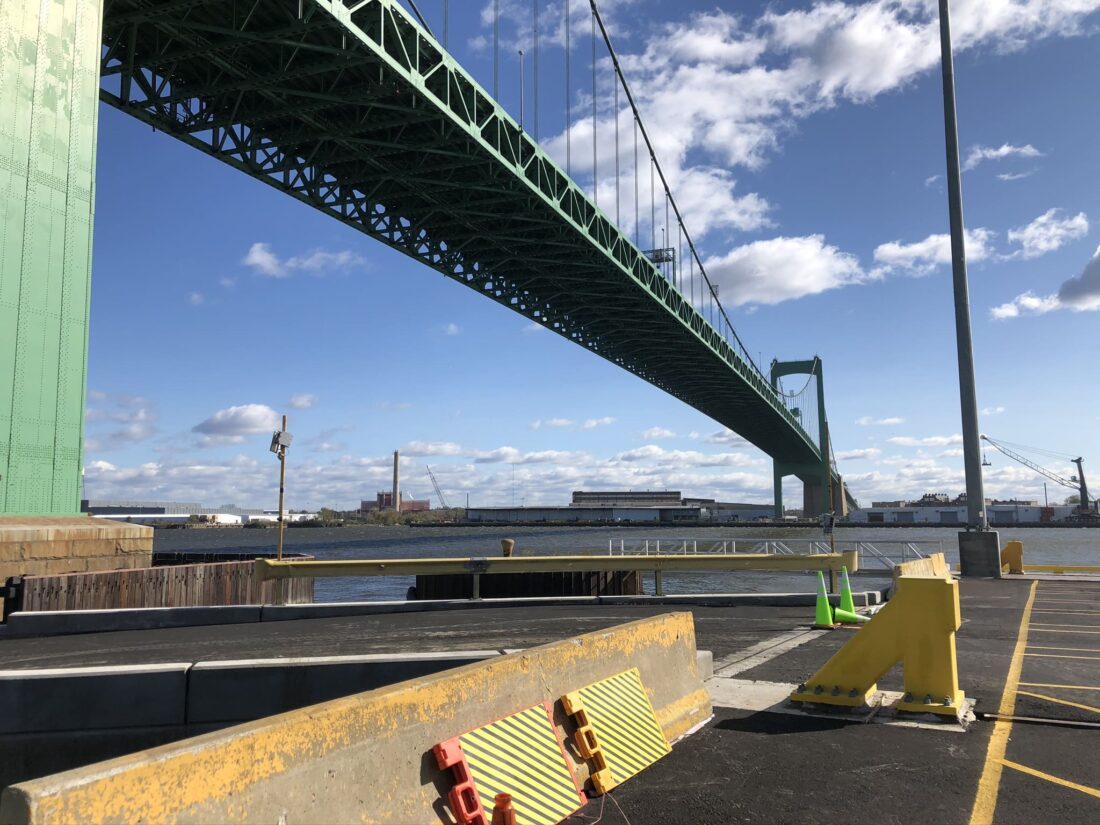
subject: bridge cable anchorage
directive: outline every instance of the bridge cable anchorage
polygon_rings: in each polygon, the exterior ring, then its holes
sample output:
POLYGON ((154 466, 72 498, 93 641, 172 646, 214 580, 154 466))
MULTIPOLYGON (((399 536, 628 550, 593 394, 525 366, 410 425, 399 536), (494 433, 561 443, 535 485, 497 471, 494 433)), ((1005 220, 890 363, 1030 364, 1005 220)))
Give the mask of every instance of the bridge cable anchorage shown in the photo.
MULTIPOLYGON (((613 67, 622 85, 629 104, 636 118, 636 124, 641 132, 666 192, 669 196, 672 209, 680 224, 684 226, 684 232, 692 259, 699 264, 701 278, 709 285, 710 281, 695 244, 684 223, 684 219, 674 198, 663 170, 656 158, 654 147, 640 115, 640 111, 613 46, 608 30, 598 9, 596 0, 590 0, 590 5, 612 61, 613 67)), ((738 335, 724 308, 719 305, 718 310, 735 342, 738 355, 756 373, 758 380, 767 386, 769 382, 762 369, 751 356, 738 335)))

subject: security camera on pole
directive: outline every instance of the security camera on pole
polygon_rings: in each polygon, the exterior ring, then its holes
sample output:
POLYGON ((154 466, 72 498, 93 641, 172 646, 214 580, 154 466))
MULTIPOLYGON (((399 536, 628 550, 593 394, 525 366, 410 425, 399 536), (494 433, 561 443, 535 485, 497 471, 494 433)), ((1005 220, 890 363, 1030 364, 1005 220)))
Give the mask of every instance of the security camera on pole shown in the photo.
POLYGON ((287 430, 287 417, 283 414, 281 429, 273 433, 270 449, 278 458, 280 463, 279 503, 277 560, 281 561, 283 554, 283 544, 285 520, 284 515, 284 505, 286 458, 286 453, 292 441, 292 436, 287 430))

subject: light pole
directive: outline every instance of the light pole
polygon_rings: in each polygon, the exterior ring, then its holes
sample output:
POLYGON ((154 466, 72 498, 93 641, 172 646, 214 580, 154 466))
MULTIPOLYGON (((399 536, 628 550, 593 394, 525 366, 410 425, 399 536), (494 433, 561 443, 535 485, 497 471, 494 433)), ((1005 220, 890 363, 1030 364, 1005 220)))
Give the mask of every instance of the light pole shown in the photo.
POLYGON ((285 520, 284 513, 285 478, 286 462, 286 452, 292 441, 292 436, 287 430, 287 417, 283 414, 281 429, 273 433, 270 451, 276 455, 280 462, 279 504, 278 527, 277 560, 282 561, 285 520))
POLYGON ((1000 564, 997 532, 989 531, 987 525, 981 465, 981 453, 966 262, 960 163, 950 23, 949 0, 939 0, 939 12, 947 168, 946 182, 948 191, 954 298, 968 517, 966 532, 959 534, 960 565, 963 576, 1000 577, 1000 564))

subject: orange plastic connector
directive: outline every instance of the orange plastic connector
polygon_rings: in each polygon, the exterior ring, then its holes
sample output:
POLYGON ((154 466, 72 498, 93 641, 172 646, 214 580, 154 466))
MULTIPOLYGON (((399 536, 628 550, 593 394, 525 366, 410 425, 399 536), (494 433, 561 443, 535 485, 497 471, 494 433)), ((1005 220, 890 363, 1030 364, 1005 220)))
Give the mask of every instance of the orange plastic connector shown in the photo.
POLYGON ((455 779, 455 784, 448 794, 448 799, 459 825, 490 825, 468 767, 459 739, 457 737, 433 746, 433 752, 440 770, 451 768, 455 779))
POLYGON ((579 692, 572 692, 562 697, 562 703, 566 713, 574 717, 577 724, 577 729, 574 735, 574 741, 582 757, 591 762, 591 778, 597 793, 604 794, 616 786, 594 731, 589 721, 579 692))
POLYGON ((495 799, 491 825, 516 825, 516 817, 511 795, 506 793, 501 793, 496 795, 495 799))

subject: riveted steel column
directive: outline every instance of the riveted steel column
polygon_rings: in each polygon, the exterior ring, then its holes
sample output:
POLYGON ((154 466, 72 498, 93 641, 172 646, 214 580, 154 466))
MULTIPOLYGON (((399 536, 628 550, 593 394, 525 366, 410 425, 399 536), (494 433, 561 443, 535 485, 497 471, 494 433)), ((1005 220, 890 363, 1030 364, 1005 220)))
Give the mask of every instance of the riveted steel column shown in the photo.
POLYGON ((101 0, 5 0, 0 6, 0 514, 70 514, 79 511, 85 391, 102 7, 101 0))

